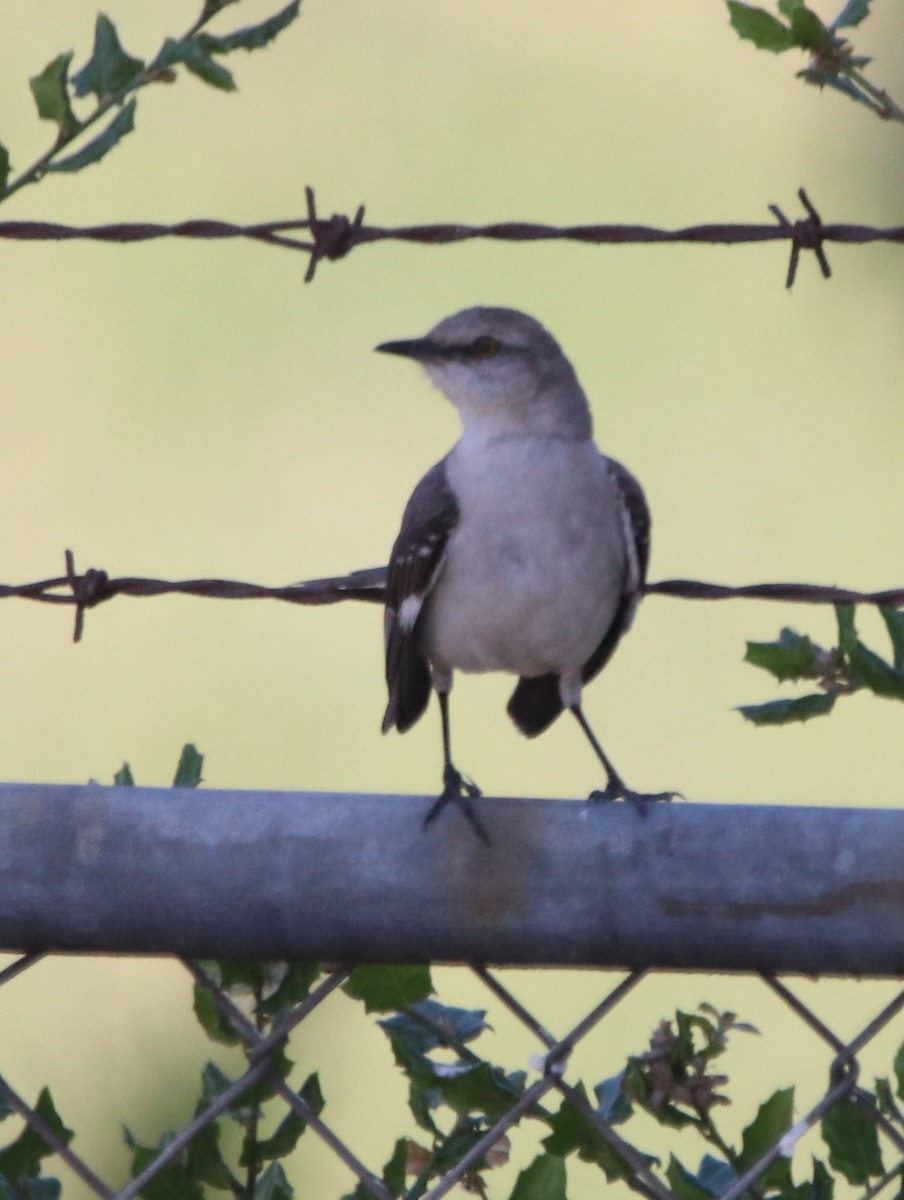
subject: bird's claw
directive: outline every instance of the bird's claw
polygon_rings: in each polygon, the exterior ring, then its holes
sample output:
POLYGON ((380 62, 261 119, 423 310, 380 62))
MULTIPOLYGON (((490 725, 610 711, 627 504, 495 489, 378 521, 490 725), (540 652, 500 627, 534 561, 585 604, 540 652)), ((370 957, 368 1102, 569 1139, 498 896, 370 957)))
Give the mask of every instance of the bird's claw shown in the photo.
POLYGON ((490 837, 469 801, 482 796, 481 789, 471 780, 464 776, 451 764, 447 764, 443 773, 443 792, 433 803, 424 820, 425 829, 433 822, 450 802, 456 804, 481 840, 489 847, 490 837))
POLYGON ((604 789, 593 790, 587 799, 593 803, 608 803, 620 800, 631 805, 635 806, 641 816, 645 816, 653 804, 667 802, 677 799, 685 799, 682 793, 675 791, 667 791, 655 793, 640 793, 632 790, 620 784, 616 785, 611 784, 604 789))

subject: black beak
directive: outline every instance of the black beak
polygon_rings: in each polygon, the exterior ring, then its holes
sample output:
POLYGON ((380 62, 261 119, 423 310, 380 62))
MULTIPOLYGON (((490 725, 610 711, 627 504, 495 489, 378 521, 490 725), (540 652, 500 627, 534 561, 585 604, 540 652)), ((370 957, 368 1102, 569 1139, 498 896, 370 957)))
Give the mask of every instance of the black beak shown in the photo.
POLYGON ((378 345, 375 349, 380 352, 384 352, 423 361, 435 360, 447 356, 444 348, 426 338, 388 342, 378 345))

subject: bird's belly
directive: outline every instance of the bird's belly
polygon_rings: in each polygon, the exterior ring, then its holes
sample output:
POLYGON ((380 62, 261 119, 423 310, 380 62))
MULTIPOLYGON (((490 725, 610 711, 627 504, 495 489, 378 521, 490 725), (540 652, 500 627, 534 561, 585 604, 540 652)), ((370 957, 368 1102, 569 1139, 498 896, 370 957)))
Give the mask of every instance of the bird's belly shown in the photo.
POLYGON ((567 537, 558 528, 545 539, 551 551, 545 555, 538 546, 535 522, 531 538, 511 524, 478 530, 463 526, 451 538, 447 559, 425 612, 424 635, 428 656, 436 665, 468 672, 503 671, 529 677, 581 668, 595 650, 613 621, 621 593, 621 580, 613 577, 621 565, 612 561, 599 537, 591 537, 584 523, 577 521, 567 537))

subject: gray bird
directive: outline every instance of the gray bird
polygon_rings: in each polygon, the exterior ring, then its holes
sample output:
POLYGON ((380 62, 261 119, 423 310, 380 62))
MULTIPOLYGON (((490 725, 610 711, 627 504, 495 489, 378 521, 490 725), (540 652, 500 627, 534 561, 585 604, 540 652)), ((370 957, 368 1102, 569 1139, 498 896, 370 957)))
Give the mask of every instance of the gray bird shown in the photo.
POLYGON ((459 803, 484 840, 489 840, 467 800, 481 791, 452 764, 448 699, 454 672, 504 671, 520 677, 506 709, 519 730, 530 738, 543 732, 566 707, 574 714, 606 773, 606 788, 591 798, 668 799, 672 792, 642 797, 628 789, 588 724, 581 707, 582 687, 604 667, 630 624, 642 592, 649 554, 650 515, 641 486, 623 465, 601 454, 594 442, 588 402, 569 361, 548 331, 536 319, 507 308, 473 307, 446 318, 421 339, 382 343, 377 350, 416 359, 458 411, 463 426, 460 441, 418 483, 405 509, 388 568, 385 620, 386 674, 389 698, 382 729, 406 731, 425 713, 432 684, 440 704, 443 744, 443 791, 425 818, 428 824, 450 800, 459 803))

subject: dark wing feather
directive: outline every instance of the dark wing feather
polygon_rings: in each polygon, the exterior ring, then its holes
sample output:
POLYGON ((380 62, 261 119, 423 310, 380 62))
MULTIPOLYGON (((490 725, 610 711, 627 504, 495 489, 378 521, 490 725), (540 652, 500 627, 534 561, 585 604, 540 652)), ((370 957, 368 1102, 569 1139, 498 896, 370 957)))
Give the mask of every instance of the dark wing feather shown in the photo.
POLYGON ((427 473, 414 490, 403 515, 401 529, 392 550, 387 576, 385 622, 385 662, 389 699, 382 726, 384 733, 394 727, 403 733, 421 717, 429 700, 431 681, 429 665, 419 644, 418 625, 425 601, 435 583, 442 565, 449 536, 459 520, 459 508, 447 478, 444 459, 427 473))
MULTIPOLYGON (((623 635, 630 626, 645 583, 650 550, 651 515, 641 485, 622 464, 610 458, 608 464, 622 503, 629 566, 623 592, 613 620, 597 648, 584 665, 582 672, 583 682, 589 682, 606 665, 623 635)), ((520 679, 507 707, 509 715, 521 732, 530 737, 539 735, 563 712, 558 677, 555 673, 537 677, 520 679)))

